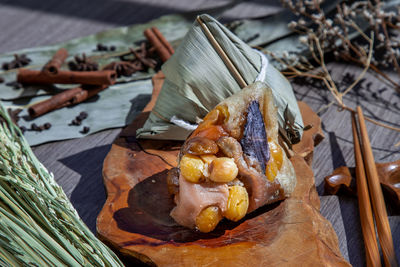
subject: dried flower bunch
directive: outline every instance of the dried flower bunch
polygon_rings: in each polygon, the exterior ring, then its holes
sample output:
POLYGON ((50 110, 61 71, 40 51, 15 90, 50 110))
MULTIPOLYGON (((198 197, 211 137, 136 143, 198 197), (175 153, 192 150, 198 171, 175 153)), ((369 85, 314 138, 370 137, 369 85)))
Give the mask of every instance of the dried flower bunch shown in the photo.
POLYGON ((319 40, 321 48, 325 51, 332 51, 337 58, 364 64, 366 61, 369 44, 368 39, 364 33, 374 32, 375 37, 374 44, 374 52, 371 59, 371 68, 375 70, 379 67, 393 67, 400 75, 399 59, 400 61, 400 43, 399 39, 400 19, 400 7, 397 6, 390 2, 381 2, 380 0, 370 1, 353 1, 341 3, 336 6, 336 10, 326 14, 321 7, 322 0, 306 0, 302 1, 282 0, 283 4, 299 17, 297 21, 292 21, 289 25, 292 29, 300 33, 305 34, 300 37, 300 42, 308 45, 313 53, 315 49, 315 37, 319 40), (359 35, 363 38, 354 38, 359 35))
POLYGON ((313 72, 314 66, 304 57, 296 55, 295 61, 293 55, 283 54, 283 57, 272 56, 287 67, 286 75, 290 77, 307 77, 321 80, 334 96, 335 102, 331 102, 327 107, 335 103, 344 109, 352 110, 343 103, 343 96, 349 92, 361 79, 369 67, 391 84, 398 91, 400 86, 388 76, 379 69, 384 68, 392 68, 400 74, 399 62, 400 58, 400 43, 399 39, 400 19, 400 8, 396 5, 397 1, 382 2, 378 0, 372 1, 351 1, 332 3, 326 3, 322 0, 302 0, 298 1, 288 0, 281 0, 284 6, 288 8, 297 16, 297 20, 291 22, 288 26, 294 31, 300 34, 299 41, 308 46, 312 59, 321 67, 322 71, 313 72), (336 59, 359 64, 365 68, 358 77, 343 91, 339 91, 325 64, 325 58, 328 52, 332 52, 336 59))

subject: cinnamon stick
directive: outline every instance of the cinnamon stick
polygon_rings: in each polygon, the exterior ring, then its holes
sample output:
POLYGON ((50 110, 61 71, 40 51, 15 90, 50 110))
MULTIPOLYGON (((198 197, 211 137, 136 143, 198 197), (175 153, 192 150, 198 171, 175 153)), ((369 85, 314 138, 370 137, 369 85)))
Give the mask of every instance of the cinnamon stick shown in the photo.
POLYGON ((398 266, 393 244, 392 236, 384 200, 374 159, 367 131, 363 114, 361 107, 357 106, 357 111, 359 122, 362 144, 362 152, 367 175, 369 190, 371 195, 373 211, 374 213, 378 236, 381 247, 384 260, 386 266, 398 266))
POLYGON ((74 71, 59 71, 53 75, 49 75, 41 71, 25 69, 19 69, 17 77, 17 81, 24 84, 78 84, 101 85, 110 85, 114 84, 116 79, 116 75, 115 71, 110 70, 94 71, 84 71, 80 72, 74 71))
POLYGON ((171 55, 174 54, 174 50, 170 43, 168 42, 164 36, 157 27, 153 27, 151 28, 154 33, 161 42, 164 45, 171 55))
POLYGON ((53 75, 58 73, 61 66, 64 62, 65 60, 68 56, 68 51, 64 48, 60 48, 53 56, 51 60, 43 67, 42 71, 45 73, 49 75, 53 75))
POLYGON ((69 101, 71 105, 74 105, 82 102, 96 95, 100 92, 107 88, 109 86, 103 85, 99 85, 101 86, 82 86, 82 91, 81 91, 78 93, 69 101))
POLYGON ((58 94, 57 94, 46 100, 38 103, 28 108, 28 112, 31 118, 35 118, 54 110, 64 107, 80 103, 96 95, 101 91, 109 87, 105 85, 82 85, 82 86, 66 90, 58 94))
POLYGON ((63 107, 65 103, 72 99, 75 95, 82 91, 82 88, 78 87, 77 88, 69 89, 51 97, 51 98, 33 105, 32 106, 28 108, 28 112, 31 118, 39 117, 40 116, 53 110, 63 107))
POLYGON ((367 267, 371 267, 375 266, 377 267, 381 266, 381 263, 379 251, 375 233, 375 229, 372 212, 368 188, 360 145, 356 122, 355 114, 352 112, 352 129, 354 144, 354 151, 356 166, 356 180, 357 190, 360 218, 365 248, 366 256, 367 267))
POLYGON ((168 42, 162 35, 158 30, 157 35, 153 30, 154 26, 152 29, 146 29, 144 32, 145 37, 147 38, 150 43, 155 49, 157 53, 163 62, 167 61, 170 58, 172 54, 168 48, 168 46, 164 45, 163 41, 161 41, 158 36, 162 36, 162 38, 167 44, 168 42))

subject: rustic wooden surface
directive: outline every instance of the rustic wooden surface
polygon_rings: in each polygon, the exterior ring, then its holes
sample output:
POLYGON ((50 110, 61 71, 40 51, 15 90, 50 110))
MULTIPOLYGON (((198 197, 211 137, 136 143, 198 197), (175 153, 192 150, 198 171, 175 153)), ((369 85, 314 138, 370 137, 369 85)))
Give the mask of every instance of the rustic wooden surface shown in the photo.
MULTIPOLYGON (((384 196, 390 199, 389 201, 393 203, 393 207, 400 209, 400 189, 399 185, 400 179, 400 160, 382 163, 377 163, 376 166, 380 183, 383 189, 384 196)), ((356 183, 355 168, 349 168, 346 166, 342 166, 335 169, 331 175, 325 177, 325 192, 329 192, 331 194, 339 194, 344 193, 353 194, 357 194, 356 183)))
MULTIPOLYGON (((174 13, 205 8, 224 4, 228 1, 150 0, 99 1, 91 0, 82 2, 49 0, 38 1, 20 0, 2 0, 0 4, 0 53, 34 46, 52 44, 114 27, 144 22, 164 14, 174 13)), ((365 266, 364 253, 356 198, 345 196, 330 196, 324 195, 323 179, 337 167, 343 165, 354 166, 350 115, 345 112, 338 112, 334 106, 320 113, 323 122, 325 138, 314 153, 313 167, 318 191, 321 201, 321 212, 332 224, 338 236, 341 253, 355 266, 365 266)), ((105 193, 101 176, 102 163, 120 129, 114 129, 101 132, 85 138, 42 145, 34 148, 34 152, 49 170, 53 172, 58 182, 62 186, 83 219, 94 232, 96 218, 105 200, 105 193)), ((349 106, 354 107, 357 103, 361 104, 366 115, 400 128, 400 95, 371 74, 367 74, 362 84, 345 99, 349 106)), ((367 122, 368 129, 376 162, 386 162, 400 159, 400 147, 393 147, 400 139, 400 134, 374 125, 367 122)), ((223 18, 228 20, 245 17, 254 17, 273 13, 280 9, 278 1, 267 1, 254 0, 243 3, 224 14, 223 18)), ((293 84, 297 97, 311 106, 314 110, 318 110, 332 99, 326 90, 321 90, 322 86, 313 86, 306 84, 293 84)), ((397 257, 400 258, 400 212, 388 204, 389 219, 394 240, 397 257)), ((342 81, 345 73, 356 74, 360 73, 360 68, 343 64, 329 63, 328 67, 337 81, 342 81)), ((390 74, 396 81, 400 80, 398 76, 390 74)))
POLYGON ((209 233, 201 233, 179 225, 168 215, 174 206, 172 198, 167 189, 166 181, 167 171, 175 166, 182 142, 176 142, 157 140, 136 140, 136 130, 142 126, 155 102, 164 80, 164 75, 159 73, 153 77, 154 90, 151 101, 133 123, 126 127, 115 141, 103 164, 103 179, 107 192, 107 200, 97 219, 97 233, 102 240, 124 254, 152 265, 163 266, 222 266, 297 266, 300 261, 303 266, 349 266, 340 253, 337 237, 331 225, 319 212, 320 204, 311 167, 314 147, 322 141, 323 137, 320 118, 303 102, 298 103, 305 124, 314 126, 305 132, 301 141, 292 148, 294 152, 291 158, 296 174, 297 184, 291 196, 284 201, 263 207, 249 214, 242 220, 235 223, 227 220, 220 222, 215 230, 209 233))

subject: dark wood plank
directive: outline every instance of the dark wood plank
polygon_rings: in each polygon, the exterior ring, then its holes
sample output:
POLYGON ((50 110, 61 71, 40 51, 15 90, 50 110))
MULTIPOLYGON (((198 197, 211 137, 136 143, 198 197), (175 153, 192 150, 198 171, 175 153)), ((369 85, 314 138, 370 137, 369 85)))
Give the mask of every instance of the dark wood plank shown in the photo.
MULTIPOLYGON (((328 196, 324 195, 323 179, 339 166, 354 166, 354 160, 351 127, 351 120, 350 113, 346 111, 339 112, 337 107, 333 106, 319 114, 323 123, 325 138, 315 151, 313 165, 318 190, 321 200, 321 213, 330 220, 338 236, 342 253, 348 256, 349 262, 355 266, 365 266, 364 248, 359 219, 357 199, 353 197, 343 196, 328 196)), ((361 105, 366 115, 371 117, 381 122, 385 122, 392 126, 400 127, 400 106, 396 106, 400 99, 400 95, 377 79, 369 72, 365 78, 345 99, 345 104, 354 109, 357 104, 361 105), (381 93, 376 93, 383 88, 388 88, 381 93)), ((376 162, 386 162, 400 159, 400 149, 394 146, 400 139, 399 133, 367 122, 368 131, 376 162)), ((306 102, 316 111, 333 99, 325 87, 293 83, 298 98, 306 102)), ((398 208, 393 205, 387 204, 389 218, 397 257, 400 258, 400 219, 398 208)), ((351 65, 335 63, 329 63, 328 68, 332 70, 333 78, 340 84, 347 72, 356 76, 361 72, 361 68, 351 65)), ((396 74, 390 73, 391 77, 396 79, 396 74)))
POLYGON ((62 187, 83 220, 94 233, 96 226, 96 218, 104 203, 106 197, 103 183, 101 178, 103 161, 110 149, 112 143, 121 130, 114 129, 108 130, 88 136, 84 138, 50 143, 37 146, 33 148, 34 153, 49 171, 53 173, 55 178, 58 183, 62 187))
POLYGON ((166 184, 167 170, 174 166, 182 143, 159 140, 135 140, 136 129, 142 127, 156 101, 164 80, 157 75, 152 78, 154 86, 152 100, 146 107, 142 113, 115 141, 103 164, 103 178, 107 191, 107 200, 97 219, 97 233, 102 240, 120 252, 138 259, 151 265, 164 266, 203 266, 209 264, 218 266, 223 263, 229 266, 262 266, 266 263, 273 266, 288 265, 295 265, 299 262, 306 266, 321 265, 348 266, 339 252, 337 236, 325 218, 318 212, 320 204, 311 167, 313 149, 323 138, 320 118, 303 102, 298 103, 305 124, 314 126, 304 133, 302 140, 293 147, 293 155, 290 159, 293 164, 297 179, 297 185, 290 197, 281 202, 266 206, 248 214, 245 219, 235 223, 225 220, 220 222, 216 229, 209 233, 201 233, 176 224, 168 214, 174 206, 166 184))
MULTIPOLYGON (((95 0, 90 0, 79 2, 51 0, 36 1, 24 0, 5 0, 0 2, 0 23, 2 30, 0 37, 0 53, 31 47, 54 44, 116 27, 146 22, 164 15, 207 9, 226 5, 232 2, 226 0, 218 1, 200 0, 202 1, 160 0, 129 0, 119 1, 105 0, 100 2, 95 0)), ((281 7, 278 0, 268 1, 255 0, 242 3, 231 10, 225 11, 220 18, 225 21, 233 19, 264 16, 279 11, 281 7)))

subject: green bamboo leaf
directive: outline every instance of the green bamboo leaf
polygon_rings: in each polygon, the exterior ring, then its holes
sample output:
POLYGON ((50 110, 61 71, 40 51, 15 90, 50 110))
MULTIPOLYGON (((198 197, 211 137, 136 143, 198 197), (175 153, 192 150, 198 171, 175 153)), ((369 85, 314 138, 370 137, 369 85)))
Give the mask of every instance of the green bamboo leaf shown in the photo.
MULTIPOLYGON (((18 124, 29 129, 32 122, 41 125, 51 121, 52 127, 44 132, 26 131, 25 136, 31 146, 47 142, 74 138, 78 138, 88 135, 79 133, 83 126, 79 127, 69 125, 72 120, 83 111, 89 114, 88 118, 84 120, 83 125, 90 127, 90 134, 106 129, 125 126, 131 122, 141 111, 149 100, 152 92, 152 85, 151 80, 141 80, 135 82, 116 84, 103 91, 93 100, 88 101, 75 106, 56 110, 33 120, 25 119, 28 115, 27 110, 20 112, 21 119, 18 124)), ((48 98, 48 96, 39 96, 28 100, 28 104, 34 103, 48 98)), ((5 107, 16 106, 10 101, 4 101, 5 107)))
MULTIPOLYGON (((157 27, 164 34, 168 41, 174 44, 184 36, 192 23, 192 18, 188 19, 185 15, 166 15, 146 23, 117 28, 80 38, 75 39, 62 43, 56 45, 25 49, 0 55, 0 63, 11 61, 14 54, 25 54, 32 59, 31 66, 36 66, 35 69, 40 69, 53 55, 59 48, 63 47, 67 49, 70 55, 67 61, 72 59, 74 55, 85 53, 88 56, 100 56, 99 64, 103 66, 119 58, 117 57, 106 57, 110 52, 104 52, 94 51, 98 43, 116 46, 115 54, 128 50, 129 47, 138 47, 138 43, 145 40, 143 32, 146 28, 153 27, 157 27)), ((1 100, 9 100, 46 94, 48 94, 48 88, 41 86, 30 86, 23 90, 17 90, 5 84, 16 80, 16 71, 0 73, 1 76, 5 79, 4 83, 0 84, 1 100)), ((125 82, 142 79, 148 79, 155 73, 151 71, 149 72, 140 72, 134 75, 130 78, 122 78, 117 81, 125 82)), ((68 88, 68 86, 61 86, 61 88, 68 88)))

